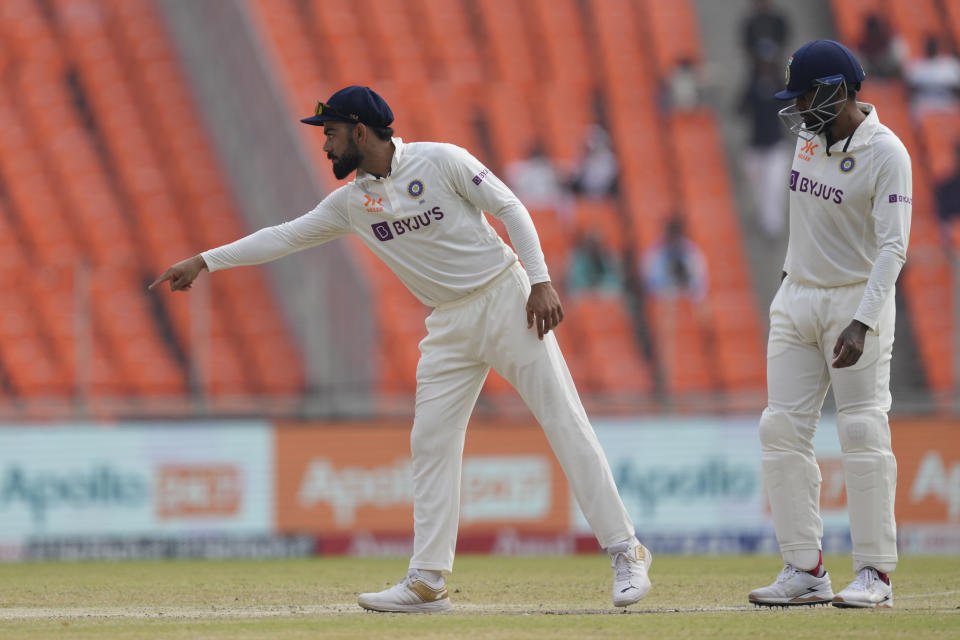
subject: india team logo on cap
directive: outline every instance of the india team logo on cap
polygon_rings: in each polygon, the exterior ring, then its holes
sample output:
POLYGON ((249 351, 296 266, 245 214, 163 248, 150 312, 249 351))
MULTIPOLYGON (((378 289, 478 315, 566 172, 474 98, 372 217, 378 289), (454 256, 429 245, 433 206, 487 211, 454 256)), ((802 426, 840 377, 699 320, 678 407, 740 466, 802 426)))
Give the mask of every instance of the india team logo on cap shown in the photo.
POLYGON ((408 184, 407 189, 408 195, 414 198, 419 198, 423 195, 424 189, 424 185, 422 181, 418 179, 415 179, 408 184))
POLYGON ((785 72, 785 81, 788 85, 790 81, 791 69, 791 65, 793 61, 793 56, 790 56, 787 62, 785 72))
POLYGON ((853 170, 855 167, 856 162, 854 157, 850 156, 845 156, 840 162, 839 167, 842 172, 847 173, 853 170))

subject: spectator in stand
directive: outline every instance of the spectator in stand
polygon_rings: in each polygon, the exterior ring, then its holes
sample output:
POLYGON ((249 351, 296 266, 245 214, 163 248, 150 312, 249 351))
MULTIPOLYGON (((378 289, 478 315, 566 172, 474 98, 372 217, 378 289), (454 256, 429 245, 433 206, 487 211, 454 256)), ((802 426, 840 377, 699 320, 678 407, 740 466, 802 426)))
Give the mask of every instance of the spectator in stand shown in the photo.
POLYGON ((589 127, 585 136, 583 153, 570 179, 570 187, 575 194, 591 198, 601 198, 616 195, 618 188, 618 177, 619 169, 616 155, 612 147, 610 137, 604 127, 599 124, 594 124, 589 127))
POLYGON ((743 19, 742 34, 742 45, 751 62, 751 67, 756 67, 759 61, 769 55, 772 46, 775 59, 781 60, 783 48, 790 34, 790 27, 788 21, 780 11, 773 7, 769 0, 754 0, 752 11, 743 19))
POLYGON ((562 222, 569 223, 572 217, 572 205, 570 195, 562 181, 558 170, 547 154, 542 144, 538 141, 532 147, 526 158, 512 162, 505 167, 505 181, 517 196, 531 209, 553 209, 562 222))
POLYGON ((700 248, 686 236, 684 220, 679 215, 675 215, 666 222, 664 237, 643 255, 641 267, 642 277, 649 295, 669 298, 684 296, 697 303, 704 301, 708 284, 706 260, 700 248))
POLYGON ((944 248, 950 256, 954 255, 953 243, 950 226, 960 219, 960 141, 956 146, 956 157, 952 174, 946 177, 936 185, 936 195, 938 219, 941 232, 940 236, 944 248))
POLYGON ((602 243, 596 232, 588 230, 580 234, 571 252, 566 287, 569 296, 585 290, 612 295, 617 295, 623 293, 623 280, 619 261, 602 243))
POLYGON ((907 66, 906 79, 911 91, 911 110, 915 118, 920 119, 926 113, 932 111, 946 111, 956 113, 960 104, 960 62, 955 55, 942 51, 939 39, 931 35, 925 42, 925 57, 907 66))
POLYGON ((791 150, 783 141, 783 127, 778 114, 780 104, 773 96, 782 84, 777 48, 770 43, 762 46, 756 70, 749 77, 741 99, 740 112, 749 119, 750 139, 744 158, 744 172, 753 197, 754 208, 761 232, 767 239, 781 238, 785 230, 787 209, 787 183, 791 160, 791 150))
POLYGON ((879 78, 897 78, 901 76, 904 62, 906 58, 906 46, 903 40, 895 33, 886 19, 875 13, 869 13, 865 19, 863 35, 857 46, 864 69, 868 77, 879 78))

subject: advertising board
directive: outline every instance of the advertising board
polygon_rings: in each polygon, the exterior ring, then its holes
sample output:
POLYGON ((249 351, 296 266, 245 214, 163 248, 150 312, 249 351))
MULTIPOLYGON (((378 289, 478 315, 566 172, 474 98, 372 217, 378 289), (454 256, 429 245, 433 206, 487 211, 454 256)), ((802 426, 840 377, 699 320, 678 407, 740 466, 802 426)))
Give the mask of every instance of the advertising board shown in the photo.
POLYGON ((269 424, 259 422, 122 424, 107 426, 74 425, 6 427, 0 429, 0 544, 68 537, 121 537, 178 535, 269 534, 273 527, 273 475, 269 424))
MULTIPOLYGON (((412 482, 408 424, 384 423, 345 424, 289 423, 277 425, 275 449, 277 524, 280 533, 314 533, 332 536, 352 532, 408 534, 412 531, 412 482)), ((509 528, 516 531, 559 532, 569 529, 569 493, 566 482, 541 430, 536 424, 492 425, 476 423, 467 430, 462 471, 460 533, 467 534, 509 528)))

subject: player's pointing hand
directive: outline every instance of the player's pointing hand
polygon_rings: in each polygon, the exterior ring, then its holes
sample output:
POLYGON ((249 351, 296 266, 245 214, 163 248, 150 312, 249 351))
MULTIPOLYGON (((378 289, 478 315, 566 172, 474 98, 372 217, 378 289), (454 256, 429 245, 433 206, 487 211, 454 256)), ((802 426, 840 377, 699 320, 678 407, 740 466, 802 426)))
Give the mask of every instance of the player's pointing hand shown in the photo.
POLYGON ((169 268, 157 279, 149 285, 148 290, 152 290, 165 281, 169 281, 171 291, 186 290, 190 289, 194 280, 197 278, 201 270, 205 269, 207 265, 200 254, 177 263, 169 268))
POLYGON ((564 317, 558 294, 549 281, 531 285, 531 292, 526 305, 528 328, 532 327, 536 324, 538 338, 542 340, 544 335, 560 324, 564 317))

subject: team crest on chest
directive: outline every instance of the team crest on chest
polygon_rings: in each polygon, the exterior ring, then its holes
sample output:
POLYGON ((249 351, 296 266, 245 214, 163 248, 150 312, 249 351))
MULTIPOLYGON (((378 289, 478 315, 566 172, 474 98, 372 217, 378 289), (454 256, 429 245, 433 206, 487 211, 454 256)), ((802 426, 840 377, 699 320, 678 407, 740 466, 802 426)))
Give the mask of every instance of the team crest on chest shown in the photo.
POLYGON ((849 173, 855 168, 856 164, 855 158, 852 156, 845 156, 840 162, 839 166, 840 170, 844 173, 849 173))
POLYGON ((419 198, 423 195, 424 191, 424 185, 422 181, 418 179, 415 179, 408 184, 407 188, 407 192, 410 197, 415 198, 419 198))

